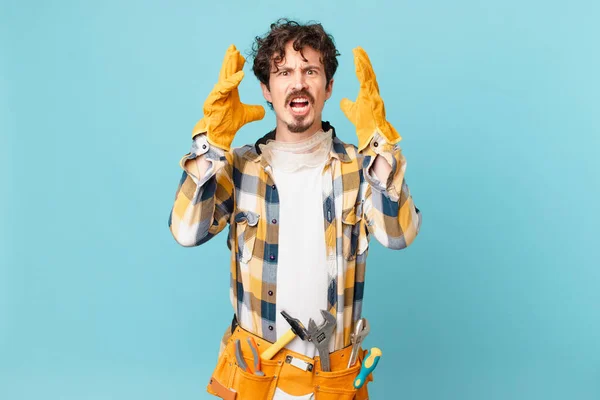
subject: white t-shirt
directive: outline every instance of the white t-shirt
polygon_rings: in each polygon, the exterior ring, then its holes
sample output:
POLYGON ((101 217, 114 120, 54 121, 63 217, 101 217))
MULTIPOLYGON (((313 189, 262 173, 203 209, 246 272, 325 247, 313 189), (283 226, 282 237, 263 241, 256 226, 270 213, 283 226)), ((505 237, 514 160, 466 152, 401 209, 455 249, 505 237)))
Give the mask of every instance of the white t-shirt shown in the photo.
MULTIPOLYGON (((290 324, 280 315, 283 309, 294 318, 298 318, 306 328, 311 317, 319 324, 322 319, 320 309, 327 309, 327 295, 328 279, 326 267, 326 253, 323 220, 322 180, 321 175, 322 167, 311 167, 292 172, 284 172, 273 169, 274 177, 278 190, 280 203, 279 230, 279 256, 277 274, 276 324, 279 337, 290 329, 290 324)), ((285 347, 313 358, 317 353, 314 344, 296 337, 285 347)))
MULTIPOLYGON (((283 309, 292 317, 298 319, 307 327, 310 317, 319 325, 324 320, 319 310, 327 310, 328 276, 327 271, 323 206, 323 181, 322 173, 331 145, 331 132, 318 132, 309 139, 297 144, 274 144, 263 149, 263 153, 269 160, 279 197, 279 242, 277 277, 276 322, 278 339, 289 330, 290 326, 280 313, 283 309)), ((312 358, 319 353, 314 344, 296 337, 285 347, 312 358)))

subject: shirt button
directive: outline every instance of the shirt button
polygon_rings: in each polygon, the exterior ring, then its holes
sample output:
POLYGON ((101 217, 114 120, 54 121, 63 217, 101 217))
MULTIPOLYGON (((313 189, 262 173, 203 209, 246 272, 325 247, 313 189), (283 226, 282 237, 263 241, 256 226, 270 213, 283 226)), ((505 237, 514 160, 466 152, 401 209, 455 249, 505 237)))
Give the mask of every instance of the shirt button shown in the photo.
POLYGON ((272 221, 272 224, 276 224, 277 222, 277 220, 276 219, 272 219, 271 223, 272 221))
POLYGON ((374 142, 373 146, 374 144, 374 147, 378 147, 378 142, 374 142))
POLYGON ((268 328, 270 331, 273 331, 274 327, 273 329, 273 326, 270 325, 268 328))
POLYGON ((270 260, 274 260, 275 258, 275 257, 272 253, 269 257, 270 260))
POLYGON ((273 291, 269 290, 268 293, 269 296, 272 296, 273 295, 273 291))

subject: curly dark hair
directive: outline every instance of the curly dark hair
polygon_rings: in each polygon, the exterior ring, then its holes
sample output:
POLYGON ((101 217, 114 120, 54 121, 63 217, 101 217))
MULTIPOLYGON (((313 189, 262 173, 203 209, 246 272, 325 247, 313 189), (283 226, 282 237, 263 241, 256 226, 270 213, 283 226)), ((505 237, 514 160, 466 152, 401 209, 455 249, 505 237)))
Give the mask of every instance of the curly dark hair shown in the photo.
POLYGON ((321 53, 320 60, 324 66, 327 86, 330 82, 338 68, 338 61, 336 57, 340 55, 335 46, 333 37, 326 32, 320 23, 314 23, 302 24, 288 19, 282 18, 271 24, 269 32, 263 37, 256 37, 252 49, 251 55, 254 60, 253 71, 258 80, 269 88, 269 79, 273 60, 276 65, 284 61, 285 57, 285 46, 289 41, 293 41, 293 48, 303 56, 302 50, 306 45, 321 53))

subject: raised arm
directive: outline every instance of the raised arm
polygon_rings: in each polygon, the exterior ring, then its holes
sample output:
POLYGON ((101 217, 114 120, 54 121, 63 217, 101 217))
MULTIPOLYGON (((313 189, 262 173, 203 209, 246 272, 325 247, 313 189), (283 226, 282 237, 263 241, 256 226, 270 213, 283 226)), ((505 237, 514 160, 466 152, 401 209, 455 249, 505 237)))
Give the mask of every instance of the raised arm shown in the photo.
POLYGON ((415 205, 405 180, 406 162, 399 144, 402 138, 391 124, 387 121, 384 104, 379 92, 379 87, 369 57, 363 49, 359 47, 353 50, 356 72, 360 85, 358 96, 355 102, 345 99, 341 100, 341 108, 350 121, 355 125, 358 138, 358 148, 363 160, 363 172, 366 183, 362 193, 364 203, 363 212, 369 231, 383 246, 394 249, 403 249, 414 241, 420 229, 422 219, 421 212, 415 205))
POLYGON ((234 191, 232 177, 234 161, 230 146, 236 133, 243 125, 263 118, 265 113, 264 108, 258 105, 247 105, 242 103, 239 97, 238 87, 244 75, 242 70, 245 60, 233 45, 228 48, 225 55, 218 81, 204 103, 204 116, 195 126, 192 133, 193 143, 191 151, 181 159, 180 164, 183 171, 175 196, 175 201, 169 217, 169 227, 176 241, 183 246, 197 246, 206 242, 223 230, 230 218, 232 212, 234 191))

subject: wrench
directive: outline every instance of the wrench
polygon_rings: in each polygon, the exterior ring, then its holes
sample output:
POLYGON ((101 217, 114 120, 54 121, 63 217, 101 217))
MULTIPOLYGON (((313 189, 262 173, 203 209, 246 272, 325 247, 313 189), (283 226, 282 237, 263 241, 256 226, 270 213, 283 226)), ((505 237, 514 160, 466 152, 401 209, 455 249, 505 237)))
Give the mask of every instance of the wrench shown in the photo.
POLYGON ((319 326, 317 326, 313 319, 309 319, 308 330, 311 340, 315 345, 319 353, 321 368, 322 371, 330 371, 329 343, 333 336, 333 332, 336 326, 336 319, 332 314, 325 310, 320 311, 325 321, 319 326))
POLYGON ((354 332, 351 335, 351 341, 353 345, 352 350, 347 368, 349 368, 354 365, 357 359, 358 355, 358 351, 362 343, 363 339, 367 336, 370 331, 370 327, 367 320, 364 318, 360 318, 356 323, 354 332))

